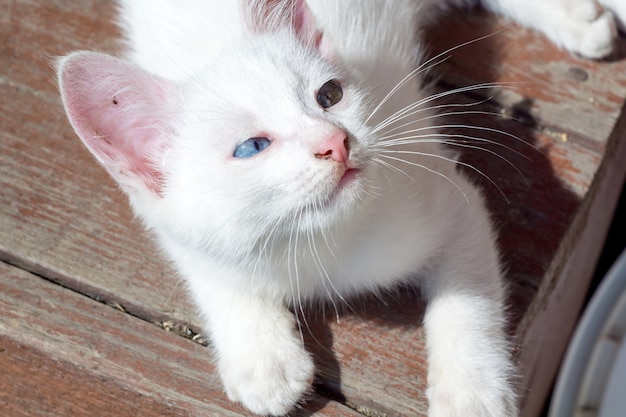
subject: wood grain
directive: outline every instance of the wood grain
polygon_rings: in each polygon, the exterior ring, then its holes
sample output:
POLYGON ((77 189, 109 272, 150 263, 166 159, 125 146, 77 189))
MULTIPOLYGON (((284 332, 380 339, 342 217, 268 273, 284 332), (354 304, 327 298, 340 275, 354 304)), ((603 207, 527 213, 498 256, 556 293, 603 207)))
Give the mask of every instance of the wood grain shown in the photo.
MULTIPOLYGON (((0 370, 0 404, 5 403, 3 410, 21 409, 24 415, 51 416, 55 415, 72 416, 106 415, 127 416, 141 415, 160 416, 240 416, 248 414, 244 409, 228 400, 223 392, 210 360, 210 349, 122 312, 52 283, 32 274, 0 262, 0 370), (116 394, 124 397, 115 401, 116 394), (35 396, 27 395, 34 389, 35 396)), ((315 396, 298 415, 351 416, 357 414, 334 402, 315 396)))
POLYGON ((498 88, 479 91, 484 97, 494 95, 494 99, 520 116, 530 116, 534 123, 566 133, 576 133, 590 141, 590 145, 601 147, 610 137, 619 116, 626 90, 626 42, 620 38, 613 57, 603 61, 594 61, 576 57, 548 42, 539 33, 518 26, 504 19, 476 11, 475 13, 452 13, 444 19, 446 24, 434 25, 429 39, 433 54, 442 53, 463 44, 468 45, 443 54, 451 58, 442 63, 440 71, 446 81, 454 85, 465 86, 488 82, 500 84, 498 88))
POLYGON ((103 417, 114 417, 139 415, 160 416, 193 416, 189 412, 173 405, 164 403, 147 396, 136 393, 105 377, 90 374, 70 363, 51 359, 47 353, 35 349, 29 345, 16 343, 12 338, 0 335, 0 367, 2 374, 0 381, 0 405, 5 415, 13 417, 56 417, 97 415, 103 417))
POLYGON ((626 180, 626 105, 608 140, 605 155, 587 194, 557 252, 549 269, 545 272, 541 287, 520 324, 518 331, 518 338, 524 348, 520 353, 520 362, 524 370, 524 387, 530 387, 526 397, 523 417, 530 417, 540 415, 556 374, 563 354, 579 317, 595 267, 608 231, 610 220, 618 202, 620 192, 626 180))

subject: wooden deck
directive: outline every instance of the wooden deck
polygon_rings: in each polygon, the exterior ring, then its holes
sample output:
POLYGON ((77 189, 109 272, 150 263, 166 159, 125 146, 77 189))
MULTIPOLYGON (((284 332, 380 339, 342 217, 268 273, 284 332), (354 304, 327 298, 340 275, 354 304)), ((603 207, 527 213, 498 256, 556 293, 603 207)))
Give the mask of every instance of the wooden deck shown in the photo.
MULTIPOLYGON (((2 416, 242 416, 247 411, 227 400, 216 377, 198 319, 178 280, 133 218, 124 197, 75 136, 63 113, 51 67, 51 58, 80 48, 115 52, 118 33, 110 22, 114 13, 112 2, 92 0, 62 1, 0 0, 0 408, 2 416)), ((626 171, 626 43, 623 39, 614 58, 603 62, 588 62, 558 50, 536 34, 479 12, 455 14, 433 32, 433 52, 442 50, 488 34, 497 34, 456 50, 435 70, 442 78, 441 89, 496 81, 501 87, 447 97, 447 103, 472 104, 456 109, 466 114, 451 117, 449 125, 469 124, 486 127, 479 135, 506 146, 487 146, 498 154, 468 149, 463 156, 496 184, 473 172, 488 196, 490 208, 499 227, 504 259, 509 269, 511 328, 523 377, 520 383, 525 417, 537 417, 547 395, 588 286, 626 171)), ((425 416, 425 362, 423 354, 422 303, 412 290, 401 290, 384 300, 355 301, 356 311, 336 317, 307 316, 310 329, 306 336, 320 368, 316 391, 296 416, 425 416)), ((459 128, 448 128, 449 132, 469 133, 459 128)))

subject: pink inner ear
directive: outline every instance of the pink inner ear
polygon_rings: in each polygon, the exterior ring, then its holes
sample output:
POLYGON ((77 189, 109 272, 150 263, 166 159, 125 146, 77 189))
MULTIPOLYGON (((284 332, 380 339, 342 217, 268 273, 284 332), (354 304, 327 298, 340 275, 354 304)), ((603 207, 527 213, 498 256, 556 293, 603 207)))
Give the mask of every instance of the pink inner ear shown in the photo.
POLYGON ((266 0, 262 1, 254 0, 244 0, 244 16, 251 31, 256 32, 270 32, 288 26, 293 30, 298 38, 304 43, 318 48, 321 42, 322 34, 316 27, 315 19, 308 6, 304 0, 266 0))
POLYGON ((319 49, 321 44, 322 34, 316 27, 315 19, 310 9, 304 0, 297 0, 295 6, 295 11, 293 21, 295 32, 302 41, 313 46, 317 49, 319 49))
POLYGON ((69 118, 76 132, 87 147, 126 191, 132 192, 144 188, 158 195, 162 194, 163 189, 164 173, 160 163, 169 146, 174 131, 170 120, 172 102, 176 95, 175 88, 165 81, 129 64, 105 54, 79 52, 66 57, 59 65, 59 76, 62 98, 69 118))

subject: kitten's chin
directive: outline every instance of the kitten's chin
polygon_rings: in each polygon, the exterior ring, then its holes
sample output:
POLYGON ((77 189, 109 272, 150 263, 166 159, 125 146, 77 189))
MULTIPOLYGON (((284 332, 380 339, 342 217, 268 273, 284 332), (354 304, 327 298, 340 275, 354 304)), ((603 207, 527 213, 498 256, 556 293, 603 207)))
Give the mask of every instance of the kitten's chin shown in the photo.
POLYGON ((313 204, 309 204, 297 210, 296 214, 289 218, 297 218, 299 227, 303 231, 322 230, 335 227, 338 224, 342 224, 354 217, 360 203, 364 201, 365 190, 364 189, 365 180, 362 169, 349 168, 340 174, 340 178, 335 177, 332 188, 324 190, 327 191, 318 196, 313 204))
POLYGON ((347 168, 337 182, 337 184, 328 197, 326 203, 323 208, 331 219, 335 215, 341 217, 342 214, 352 215, 356 204, 359 199, 362 192, 363 185, 362 170, 355 168, 347 168))
POLYGON ((348 203, 354 193, 358 192, 361 174, 361 170, 356 168, 348 168, 343 172, 334 189, 329 195, 327 205, 339 204, 343 203, 348 203))
POLYGON ((336 192, 339 191, 350 184, 351 182, 356 181, 357 178, 360 174, 361 170, 356 168, 348 168, 344 173, 339 182, 337 186, 337 188, 336 192))

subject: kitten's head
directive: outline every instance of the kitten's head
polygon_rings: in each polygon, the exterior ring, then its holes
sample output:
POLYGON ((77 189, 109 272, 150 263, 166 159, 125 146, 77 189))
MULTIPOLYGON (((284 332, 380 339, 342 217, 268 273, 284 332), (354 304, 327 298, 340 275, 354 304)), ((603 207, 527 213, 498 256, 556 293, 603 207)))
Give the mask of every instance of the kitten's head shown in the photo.
POLYGON ((151 226, 199 243, 229 243, 239 248, 269 235, 290 237, 294 232, 330 227, 350 217, 366 191, 369 168, 368 130, 364 125, 366 109, 360 87, 336 61, 303 1, 256 2, 253 8, 244 8, 250 35, 228 50, 213 64, 180 85, 176 85, 108 55, 85 52, 70 55, 59 62, 59 81, 64 104, 72 125, 85 144, 128 194, 136 210, 151 226))

